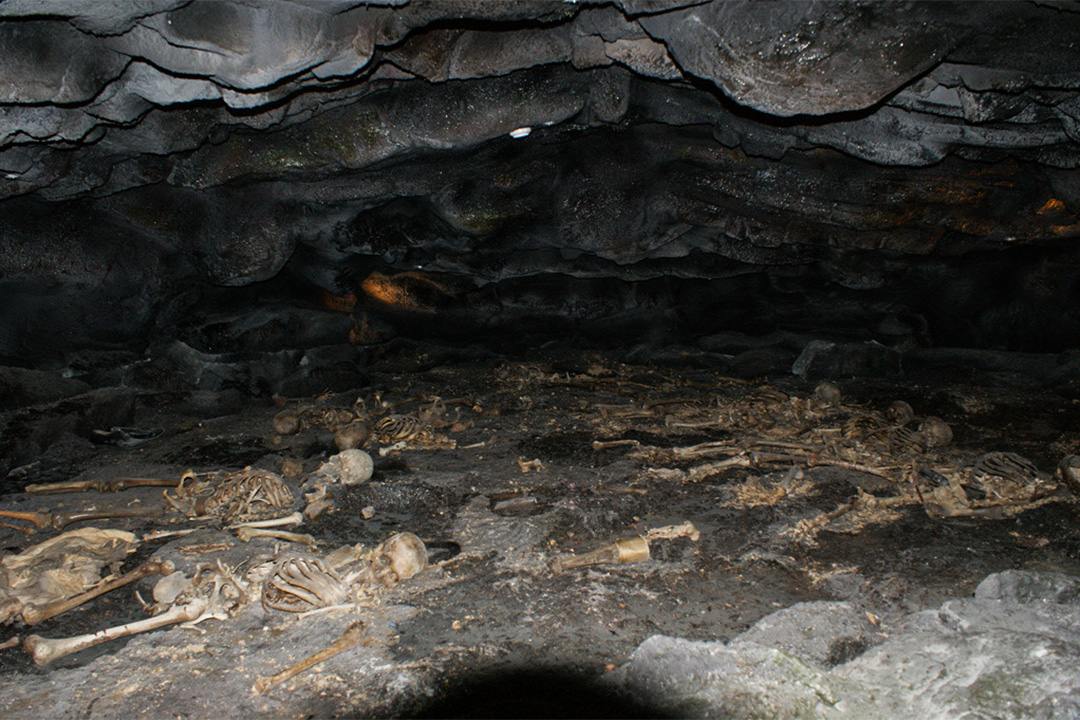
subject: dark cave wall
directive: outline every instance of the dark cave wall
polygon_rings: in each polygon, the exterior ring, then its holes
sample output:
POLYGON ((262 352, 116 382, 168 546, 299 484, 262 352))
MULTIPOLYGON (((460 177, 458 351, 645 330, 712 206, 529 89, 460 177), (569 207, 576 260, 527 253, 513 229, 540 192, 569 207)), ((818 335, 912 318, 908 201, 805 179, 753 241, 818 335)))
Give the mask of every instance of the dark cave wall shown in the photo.
POLYGON ((0 5, 0 47, 11 60, 0 74, 0 198, 0 358, 21 365, 63 365, 79 349, 144 349, 207 316, 284 298, 319 311, 344 313, 352 327, 341 342, 425 332, 466 339, 529 322, 534 329, 642 336, 691 339, 722 331, 832 333, 906 347, 935 344, 1060 353, 1080 344, 1073 312, 1080 184, 1076 179, 1080 66, 1068 38, 1080 36, 1080 12, 1074 3, 623 2, 614 4, 401 2, 390 5, 198 2, 56 4, 49 18, 17 0, 0 5), (370 295, 364 282, 375 273, 393 277, 406 308, 370 295), (359 306, 329 308, 326 293, 359 306))

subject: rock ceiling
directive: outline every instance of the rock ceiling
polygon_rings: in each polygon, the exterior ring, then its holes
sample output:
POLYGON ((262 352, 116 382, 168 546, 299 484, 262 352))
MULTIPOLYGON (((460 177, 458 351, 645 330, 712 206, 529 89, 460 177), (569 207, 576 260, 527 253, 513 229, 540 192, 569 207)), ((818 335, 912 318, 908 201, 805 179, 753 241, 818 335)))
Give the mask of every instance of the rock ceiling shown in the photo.
POLYGON ((9 309, 0 320, 0 357, 26 365, 71 348, 137 344, 184 315, 207 292, 288 277, 340 297, 361 292, 374 273, 414 271, 465 281, 471 288, 502 286, 504 300, 592 317, 624 310, 638 300, 611 300, 629 284, 681 278, 668 302, 745 303, 723 318, 734 326, 835 325, 838 313, 764 311, 745 298, 830 288, 818 305, 850 304, 861 325, 892 317, 922 329, 926 341, 1058 351, 1078 345, 1080 318, 1045 313, 1080 294, 1080 258, 1072 247, 1080 233, 1080 4, 1069 2, 947 3, 625 0, 614 2, 337 0, 4 0, 0 10, 0 299, 9 309), (522 278, 570 277, 557 301, 522 278))

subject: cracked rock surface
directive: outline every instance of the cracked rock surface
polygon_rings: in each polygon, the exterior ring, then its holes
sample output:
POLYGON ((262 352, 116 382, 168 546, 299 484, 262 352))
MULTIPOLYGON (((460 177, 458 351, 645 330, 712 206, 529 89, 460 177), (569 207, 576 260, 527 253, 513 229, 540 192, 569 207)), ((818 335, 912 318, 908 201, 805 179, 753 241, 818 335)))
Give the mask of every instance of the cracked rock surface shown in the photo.
MULTIPOLYGON (((1074 240, 1080 232, 1080 184, 1076 183, 1080 71, 1069 40, 1080 31, 1080 15, 1070 3, 861 3, 631 1, 613 3, 408 1, 296 3, 228 0, 99 2, 8 0, 0 6, 0 270, 0 359, 23 366, 63 366, 79 349, 143 349, 215 291, 281 279, 306 293, 373 298, 369 277, 419 272, 478 289, 462 322, 476 328, 523 307, 580 323, 607 324, 645 304, 688 307, 680 298, 656 298, 653 280, 694 277, 713 284, 706 294, 733 292, 739 308, 694 334, 734 328, 760 335, 786 327, 905 324, 924 342, 1053 353, 1076 345, 1074 240), (826 316, 812 309, 778 317, 754 300, 775 291, 846 310, 826 316)), ((730 296, 697 303, 733 306, 730 296)))
POLYGON ((750 713, 757 717, 884 718, 902 714, 920 718, 986 717, 1005 718, 1072 718, 1080 711, 1080 650, 1076 642, 1080 585, 1074 575, 1008 571, 986 577, 971 598, 949 600, 942 607, 906 616, 892 626, 876 626, 848 603, 803 603, 768 616, 728 643, 702 643, 655 635, 636 649, 631 660, 609 679, 681 717, 722 717, 750 713), (845 646, 860 649, 873 642, 874 647, 847 661, 834 653, 845 646))

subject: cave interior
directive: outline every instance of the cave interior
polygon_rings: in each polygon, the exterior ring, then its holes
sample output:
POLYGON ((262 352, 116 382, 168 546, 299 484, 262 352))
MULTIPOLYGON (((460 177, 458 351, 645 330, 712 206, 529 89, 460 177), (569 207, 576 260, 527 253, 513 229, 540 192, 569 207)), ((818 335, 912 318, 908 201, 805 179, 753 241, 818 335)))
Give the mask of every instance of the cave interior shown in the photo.
POLYGON ((1080 522, 1080 1, 1052 0, 977 3, 762 0, 94 0, 0 0, 0 601, 0 707, 28 716, 508 716, 893 717, 1080 717, 1080 522), (35 664, 26 635, 73 636, 147 617, 150 577, 29 628, 13 559, 49 538, 90 525, 133 533, 132 557, 100 571, 111 578, 155 557, 197 576, 201 565, 247 570, 288 555, 327 558, 334 549, 412 531, 428 545, 428 569, 343 610, 296 616, 253 601, 190 629, 159 630, 35 664), (231 478, 252 468, 283 480, 297 500, 317 485, 327 506, 295 528, 314 544, 274 537, 245 540, 212 512, 184 513, 156 486, 114 485, 124 479, 231 478), (362 643, 261 694, 251 684, 330 644, 354 620, 366 628, 362 643), (558 558, 650 537, 648 557, 563 569, 558 558), (370 480, 342 481, 344 451, 367 451, 370 480), (694 537, 660 532, 691 521, 694 537), (74 481, 79 491, 35 489, 74 481))

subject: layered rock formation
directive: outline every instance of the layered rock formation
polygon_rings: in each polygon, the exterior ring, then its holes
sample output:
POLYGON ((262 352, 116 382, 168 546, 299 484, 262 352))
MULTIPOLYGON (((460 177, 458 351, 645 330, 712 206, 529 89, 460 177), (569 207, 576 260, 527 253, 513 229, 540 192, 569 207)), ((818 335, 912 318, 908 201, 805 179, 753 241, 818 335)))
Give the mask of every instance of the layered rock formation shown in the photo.
POLYGON ((22 365, 63 365, 82 349, 140 348, 222 308, 266 306, 266 296, 353 316, 352 343, 414 330, 464 335, 536 318, 582 330, 632 315, 691 336, 732 329, 758 336, 783 329, 824 330, 879 342, 1061 352, 1078 344, 1080 321, 1070 310, 1080 289, 1074 240, 1080 233, 1080 61, 1072 44, 1080 34, 1080 6, 1074 3, 688 2, 684 0, 568 2, 175 0, 97 2, 9 0, 0 5, 0 171, 0 358, 22 365))

